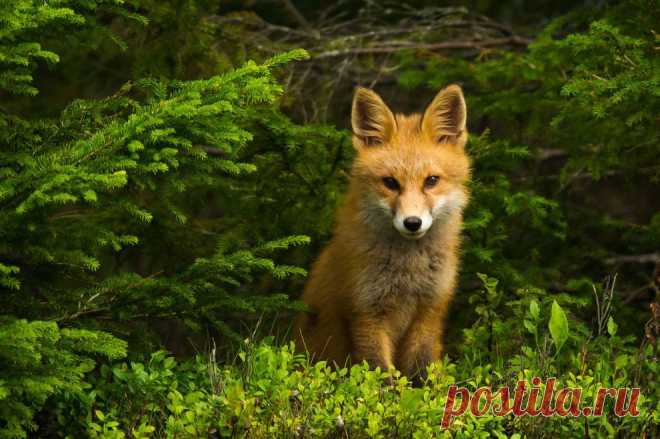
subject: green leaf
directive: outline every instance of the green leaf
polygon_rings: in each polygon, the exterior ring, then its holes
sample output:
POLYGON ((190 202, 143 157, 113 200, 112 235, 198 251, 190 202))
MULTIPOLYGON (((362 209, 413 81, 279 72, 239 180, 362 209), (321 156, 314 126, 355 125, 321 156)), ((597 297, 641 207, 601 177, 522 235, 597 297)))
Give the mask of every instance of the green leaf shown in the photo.
POLYGON ((614 321, 611 315, 608 320, 607 327, 608 334, 611 336, 614 336, 617 332, 618 326, 614 321))
POLYGON ((552 302, 551 315, 549 323, 549 327, 550 333, 557 350, 559 351, 567 339, 569 334, 567 317, 559 304, 555 301, 552 302))
POLYGON ((538 303, 536 300, 532 300, 529 305, 529 310, 530 314, 533 319, 538 319, 540 315, 540 308, 538 303))
POLYGON ((523 324, 528 331, 532 334, 536 334, 536 326, 529 320, 525 319, 523 322, 523 324))

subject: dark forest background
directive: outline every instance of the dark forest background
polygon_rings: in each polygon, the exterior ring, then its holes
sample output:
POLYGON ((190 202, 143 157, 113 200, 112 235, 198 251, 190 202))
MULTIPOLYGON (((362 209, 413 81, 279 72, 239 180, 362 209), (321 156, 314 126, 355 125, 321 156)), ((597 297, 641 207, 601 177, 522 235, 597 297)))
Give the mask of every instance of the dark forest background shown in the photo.
POLYGON ((658 29, 660 6, 657 1, 347 1, 7 0, 0 4, 0 437, 98 436, 103 437, 361 437, 438 436, 447 386, 457 381, 470 387, 510 385, 518 379, 555 376, 564 385, 583 388, 583 399, 591 401, 599 387, 641 387, 640 416, 559 418, 465 417, 451 427, 456 436, 535 437, 651 437, 658 433, 657 338, 660 327, 660 181, 658 29), (331 234, 334 211, 342 197, 353 153, 348 126, 352 90, 358 85, 374 88, 396 112, 422 111, 439 89, 450 83, 460 83, 466 96, 474 174, 465 224, 460 284, 451 313, 445 361, 433 368, 426 388, 414 388, 402 377, 393 388, 383 385, 384 373, 357 366, 349 374, 312 364, 292 351, 287 337, 309 266, 331 234))

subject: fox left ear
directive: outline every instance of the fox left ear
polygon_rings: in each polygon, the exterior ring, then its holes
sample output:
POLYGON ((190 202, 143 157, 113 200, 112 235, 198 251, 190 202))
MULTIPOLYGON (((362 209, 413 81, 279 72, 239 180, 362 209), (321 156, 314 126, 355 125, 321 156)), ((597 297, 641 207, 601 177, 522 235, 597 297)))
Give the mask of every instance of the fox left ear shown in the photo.
POLYGON ((389 108, 377 93, 369 89, 358 87, 355 91, 352 106, 351 122, 354 136, 353 139, 354 146, 359 149, 362 147, 383 144, 390 140, 396 129, 396 121, 394 116, 389 108))
POLYGON ((467 114, 466 106, 462 90, 460 86, 454 84, 446 87, 438 93, 424 113, 422 121, 422 132, 438 143, 448 143, 463 147, 467 140, 466 120, 467 114))

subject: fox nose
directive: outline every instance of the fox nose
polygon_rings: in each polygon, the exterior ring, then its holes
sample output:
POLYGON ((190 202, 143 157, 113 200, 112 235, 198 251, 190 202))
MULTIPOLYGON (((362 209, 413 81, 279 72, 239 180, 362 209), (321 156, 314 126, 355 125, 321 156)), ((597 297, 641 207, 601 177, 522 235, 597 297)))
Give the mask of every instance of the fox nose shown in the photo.
POLYGON ((403 222, 404 225, 406 229, 412 232, 415 232, 421 228, 422 222, 421 218, 414 216, 410 216, 412 217, 407 217, 403 222))

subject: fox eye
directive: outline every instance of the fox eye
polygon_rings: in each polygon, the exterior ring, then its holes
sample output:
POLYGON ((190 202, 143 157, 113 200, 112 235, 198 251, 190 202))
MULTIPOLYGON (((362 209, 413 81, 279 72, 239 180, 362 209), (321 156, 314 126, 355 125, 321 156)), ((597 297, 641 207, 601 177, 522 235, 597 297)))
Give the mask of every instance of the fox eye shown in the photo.
POLYGON ((396 191, 400 189, 400 186, 398 182, 395 178, 391 177, 385 177, 382 179, 384 186, 393 191, 396 191))
POLYGON ((434 186, 438 183, 439 179, 439 177, 437 176, 430 176, 425 179, 424 185, 426 188, 430 188, 434 186))

